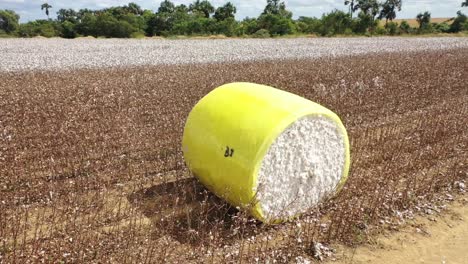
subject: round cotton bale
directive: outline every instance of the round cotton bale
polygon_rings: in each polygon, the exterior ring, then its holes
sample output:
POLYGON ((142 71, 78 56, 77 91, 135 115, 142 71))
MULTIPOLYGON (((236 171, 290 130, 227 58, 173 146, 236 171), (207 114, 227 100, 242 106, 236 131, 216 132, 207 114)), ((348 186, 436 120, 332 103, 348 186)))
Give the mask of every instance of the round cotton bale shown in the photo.
POLYGON ((350 156, 348 136, 342 122, 336 114, 321 105, 296 95, 267 86, 249 83, 232 83, 216 88, 197 103, 190 113, 186 122, 182 143, 185 161, 189 168, 202 184, 218 196, 223 198, 234 206, 246 209, 256 218, 266 223, 277 223, 291 219, 305 212, 339 191, 347 179, 350 156))

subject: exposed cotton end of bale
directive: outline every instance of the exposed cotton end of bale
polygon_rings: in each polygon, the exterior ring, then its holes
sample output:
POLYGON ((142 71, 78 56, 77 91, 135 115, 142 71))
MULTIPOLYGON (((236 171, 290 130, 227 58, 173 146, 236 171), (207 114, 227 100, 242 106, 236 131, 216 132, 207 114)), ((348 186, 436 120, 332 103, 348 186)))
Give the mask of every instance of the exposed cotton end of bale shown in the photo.
POLYGON ((267 221, 274 221, 278 219, 288 219, 306 211, 334 192, 342 177, 345 164, 346 152, 345 140, 340 129, 334 121, 319 115, 310 115, 302 118, 294 122, 278 136, 270 147, 262 162, 258 175, 257 190, 257 199, 267 221))

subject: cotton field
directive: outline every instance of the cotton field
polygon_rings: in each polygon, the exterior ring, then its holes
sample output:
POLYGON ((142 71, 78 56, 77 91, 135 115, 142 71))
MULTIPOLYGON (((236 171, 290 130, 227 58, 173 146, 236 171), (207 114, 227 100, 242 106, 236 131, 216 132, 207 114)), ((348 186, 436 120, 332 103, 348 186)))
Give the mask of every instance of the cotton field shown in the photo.
POLYGON ((468 39, 463 37, 459 38, 445 37, 438 38, 381 37, 377 38, 310 38, 288 39, 211 39, 161 40, 148 39, 138 40, 108 39, 80 39, 76 40, 58 39, 0 39, 0 70, 5 71, 32 70, 50 70, 79 69, 83 68, 98 69, 102 67, 120 67, 154 65, 172 65, 206 63, 249 62, 271 60, 296 59, 310 59, 379 53, 386 52, 404 52, 444 50, 468 47, 468 39))
POLYGON ((468 38, 363 38, 303 39, 144 40, 84 39, 72 40, 50 39, 0 39, 0 263, 47 262, 104 263, 266 263, 307 263, 322 258, 337 258, 333 245, 355 246, 368 242, 386 230, 397 230, 419 215, 443 214, 453 200, 466 198, 468 143, 466 120, 468 113, 468 38), (297 219, 280 225, 264 225, 213 195, 195 180, 184 163, 181 146, 182 135, 187 115, 195 104, 211 90, 223 84, 238 81, 265 84, 294 93, 323 105, 338 114, 347 130, 351 145, 351 172, 340 194, 297 219))

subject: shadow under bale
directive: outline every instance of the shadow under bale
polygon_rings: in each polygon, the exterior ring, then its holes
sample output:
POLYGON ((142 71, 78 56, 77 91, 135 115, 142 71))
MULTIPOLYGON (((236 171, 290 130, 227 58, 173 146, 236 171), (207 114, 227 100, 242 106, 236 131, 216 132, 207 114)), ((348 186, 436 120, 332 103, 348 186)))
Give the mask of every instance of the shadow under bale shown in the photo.
POLYGON ((245 212, 240 211, 223 200, 211 193, 194 178, 186 178, 157 185, 137 191, 127 197, 131 204, 138 207, 141 212, 153 222, 153 235, 155 239, 168 235, 181 243, 187 243, 195 245, 200 245, 212 243, 219 244, 220 240, 225 244, 229 244, 246 236, 252 235, 257 232, 258 227, 261 223, 252 218, 245 212))

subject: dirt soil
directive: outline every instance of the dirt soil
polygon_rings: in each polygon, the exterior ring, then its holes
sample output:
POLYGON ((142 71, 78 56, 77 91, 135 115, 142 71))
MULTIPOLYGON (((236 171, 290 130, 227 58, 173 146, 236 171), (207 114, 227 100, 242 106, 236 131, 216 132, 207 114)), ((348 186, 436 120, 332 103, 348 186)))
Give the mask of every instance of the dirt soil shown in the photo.
POLYGON ((338 261, 329 261, 329 263, 379 263, 383 264, 398 263, 449 263, 464 264, 468 263, 468 205, 466 197, 464 201, 455 203, 449 210, 439 217, 418 218, 408 226, 398 232, 379 237, 375 241, 372 245, 362 246, 355 249, 347 248, 340 248, 341 253, 338 254, 338 261))

